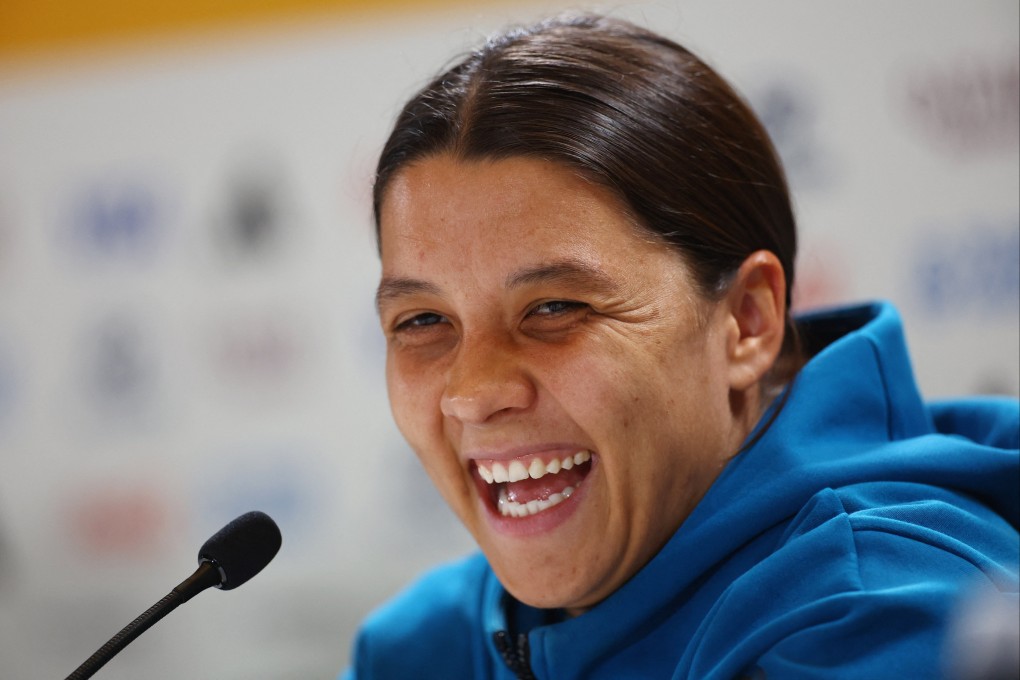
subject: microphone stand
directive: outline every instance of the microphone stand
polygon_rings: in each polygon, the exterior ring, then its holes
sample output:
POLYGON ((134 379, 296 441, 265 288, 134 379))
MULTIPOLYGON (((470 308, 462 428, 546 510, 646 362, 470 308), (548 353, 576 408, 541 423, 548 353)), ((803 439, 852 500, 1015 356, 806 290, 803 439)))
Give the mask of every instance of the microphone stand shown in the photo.
POLYGON ((136 638, 165 616, 198 593, 210 587, 220 585, 223 580, 223 575, 218 565, 205 559, 190 577, 177 586, 172 591, 125 627, 68 676, 66 680, 84 680, 91 677, 108 661, 136 638))

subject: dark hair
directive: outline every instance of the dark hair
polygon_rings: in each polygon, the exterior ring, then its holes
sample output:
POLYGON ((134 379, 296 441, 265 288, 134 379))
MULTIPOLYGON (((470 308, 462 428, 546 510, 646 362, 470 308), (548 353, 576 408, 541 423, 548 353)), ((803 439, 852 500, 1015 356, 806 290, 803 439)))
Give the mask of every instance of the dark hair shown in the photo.
MULTIPOLYGON (((739 95, 705 63, 675 42, 622 20, 586 14, 562 16, 497 36, 436 78, 406 104, 380 156, 373 193, 377 235, 381 203, 393 174, 419 159, 445 153, 467 160, 528 156, 558 162, 618 194, 636 222, 681 253, 690 267, 700 291, 709 298, 719 296, 746 257, 760 248, 774 252, 784 267, 789 311, 796 247, 796 227, 783 170, 765 129, 739 95)), ((798 353, 788 310, 783 357, 798 353)))

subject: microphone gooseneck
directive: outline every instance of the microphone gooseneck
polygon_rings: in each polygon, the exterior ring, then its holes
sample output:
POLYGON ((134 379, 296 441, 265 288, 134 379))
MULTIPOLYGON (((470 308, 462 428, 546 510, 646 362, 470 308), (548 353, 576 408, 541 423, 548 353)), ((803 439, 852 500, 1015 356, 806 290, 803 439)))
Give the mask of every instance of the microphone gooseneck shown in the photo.
POLYGON ((132 641, 173 610, 199 593, 214 586, 227 591, 240 586, 264 568, 278 552, 282 539, 279 529, 273 520, 265 513, 253 511, 236 518, 211 537, 201 548, 198 555, 199 565, 194 573, 175 587, 163 598, 125 627, 72 673, 65 680, 84 680, 90 677, 132 641))

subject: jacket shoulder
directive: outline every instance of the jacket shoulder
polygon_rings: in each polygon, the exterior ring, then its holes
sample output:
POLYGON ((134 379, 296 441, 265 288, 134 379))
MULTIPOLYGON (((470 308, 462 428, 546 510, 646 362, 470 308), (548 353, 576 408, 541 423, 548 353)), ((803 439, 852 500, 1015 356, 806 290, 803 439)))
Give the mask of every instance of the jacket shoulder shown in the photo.
POLYGON ((485 657, 479 635, 482 602, 485 580, 491 572, 482 556, 476 555, 428 571, 417 580, 369 615, 364 622, 355 640, 352 667, 344 677, 361 680, 396 678, 443 678, 476 676, 474 667, 485 657))
POLYGON ((1006 397, 971 397, 960 399, 935 401, 928 405, 936 430, 942 434, 963 436, 979 444, 1004 449, 1020 449, 1020 400, 1006 397))

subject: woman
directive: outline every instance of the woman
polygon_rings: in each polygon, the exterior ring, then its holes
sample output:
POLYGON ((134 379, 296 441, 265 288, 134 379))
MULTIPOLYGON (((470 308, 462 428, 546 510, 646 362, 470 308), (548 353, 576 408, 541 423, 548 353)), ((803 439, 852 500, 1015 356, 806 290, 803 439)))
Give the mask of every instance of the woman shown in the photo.
POLYGON ((789 310, 796 244, 794 220, 780 164, 761 124, 724 81, 684 48, 625 22, 586 15, 560 18, 498 37, 430 83, 404 108, 380 159, 374 191, 382 271, 377 303, 388 345, 387 378, 394 418, 438 489, 480 545, 482 555, 436 570, 369 619, 358 639, 351 676, 361 678, 537 678, 934 677, 953 598, 975 583, 1017 591, 1017 452, 1019 411, 1015 402, 987 401, 929 407, 916 394, 896 313, 882 304, 832 312, 792 323, 789 310))

